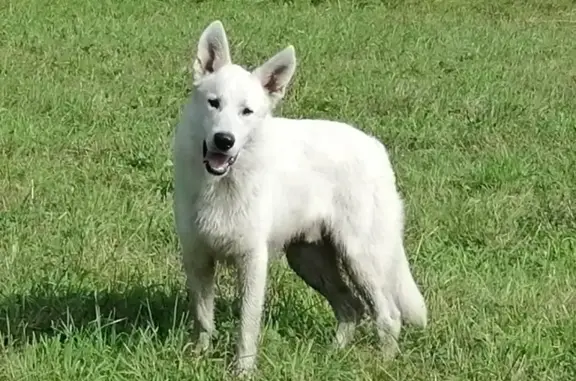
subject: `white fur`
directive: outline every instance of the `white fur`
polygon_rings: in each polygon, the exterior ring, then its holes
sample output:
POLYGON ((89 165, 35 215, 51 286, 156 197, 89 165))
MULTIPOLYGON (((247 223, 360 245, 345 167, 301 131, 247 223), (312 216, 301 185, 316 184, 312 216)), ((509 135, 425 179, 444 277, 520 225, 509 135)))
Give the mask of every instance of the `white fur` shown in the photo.
MULTIPOLYGON (((271 112, 282 95, 295 70, 294 48, 288 47, 252 73, 231 63, 226 36, 221 23, 215 20, 203 33, 198 44, 198 58, 194 65, 194 89, 176 131, 174 150, 175 180, 175 216, 192 303, 195 339, 200 349, 206 349, 214 329, 214 262, 230 261, 238 267, 241 296, 241 315, 236 368, 242 373, 254 368, 264 299, 269 253, 282 249, 287 242, 302 233, 317 238, 322 227, 328 230, 348 264, 355 282, 364 289, 373 303, 373 316, 383 340, 393 348, 401 327, 401 318, 422 326, 426 326, 427 314, 424 300, 412 276, 403 246, 403 204, 396 188, 395 177, 386 149, 380 142, 347 124, 324 120, 297 120, 272 117, 271 112), (229 154, 239 156, 222 177, 208 173, 203 162, 203 140, 210 147, 212 138, 217 131, 231 132, 237 139, 229 154), (219 99, 221 109, 211 108, 207 102, 210 97, 219 99), (242 110, 248 107, 254 112, 243 116, 242 110)), ((350 336, 354 330, 338 329, 350 336)), ((341 342, 348 343, 349 337, 341 338, 341 342)))

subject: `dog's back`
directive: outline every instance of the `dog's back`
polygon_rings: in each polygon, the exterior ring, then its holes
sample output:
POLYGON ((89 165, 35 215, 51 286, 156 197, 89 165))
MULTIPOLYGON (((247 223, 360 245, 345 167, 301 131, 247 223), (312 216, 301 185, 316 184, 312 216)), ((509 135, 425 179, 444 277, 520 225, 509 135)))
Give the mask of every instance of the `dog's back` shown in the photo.
POLYGON ((377 140, 344 123, 321 120, 297 120, 281 118, 274 118, 251 144, 245 148, 244 156, 231 175, 237 178, 239 184, 244 183, 244 178, 261 184, 261 189, 270 204, 270 216, 272 241, 281 244, 299 231, 313 228, 319 223, 330 225, 336 220, 352 212, 365 214, 364 221, 369 222, 377 202, 385 203, 389 215, 401 213, 401 202, 396 190, 394 173, 384 146, 377 140))

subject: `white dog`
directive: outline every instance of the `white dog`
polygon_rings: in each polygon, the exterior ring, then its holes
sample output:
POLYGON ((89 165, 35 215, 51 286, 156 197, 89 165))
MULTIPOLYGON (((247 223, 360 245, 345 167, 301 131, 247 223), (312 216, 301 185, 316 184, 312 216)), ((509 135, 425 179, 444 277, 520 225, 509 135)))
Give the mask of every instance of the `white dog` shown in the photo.
POLYGON ((412 276, 403 246, 403 203, 396 189, 395 176, 385 147, 375 139, 348 124, 323 120, 296 120, 272 117, 272 109, 283 96, 296 67, 294 47, 289 46, 252 72, 232 63, 226 34, 220 21, 213 21, 200 36, 195 63, 193 91, 176 131, 174 145, 175 191, 174 211, 191 301, 195 339, 198 349, 208 349, 214 328, 214 272, 216 261, 233 262, 237 268, 241 297, 240 326, 236 357, 236 370, 243 374, 254 369, 264 300, 269 256, 273 251, 284 249, 291 267, 309 284, 325 296, 333 307, 338 321, 336 344, 343 347, 351 339, 359 316, 367 305, 386 351, 396 352, 402 319, 420 326, 426 326, 427 312, 424 300, 412 276), (344 273, 350 279, 351 287, 344 282, 344 273))

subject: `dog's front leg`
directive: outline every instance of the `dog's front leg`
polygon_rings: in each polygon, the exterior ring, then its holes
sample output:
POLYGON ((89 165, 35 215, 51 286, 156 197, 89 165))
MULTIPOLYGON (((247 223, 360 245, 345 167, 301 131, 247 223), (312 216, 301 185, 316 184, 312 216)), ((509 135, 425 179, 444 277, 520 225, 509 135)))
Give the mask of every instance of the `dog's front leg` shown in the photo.
POLYGON ((264 246, 259 249, 239 257, 238 260, 238 283, 240 287, 241 304, 239 337, 237 346, 236 373, 240 375, 245 375, 252 371, 256 364, 256 358, 262 315, 265 297, 268 261, 268 248, 264 246))
POLYGON ((190 300, 190 308, 193 319, 193 332, 192 341, 195 342, 195 349, 198 351, 206 351, 210 346, 214 328, 214 284, 215 266, 213 258, 206 252, 198 249, 196 251, 185 251, 183 259, 190 300))

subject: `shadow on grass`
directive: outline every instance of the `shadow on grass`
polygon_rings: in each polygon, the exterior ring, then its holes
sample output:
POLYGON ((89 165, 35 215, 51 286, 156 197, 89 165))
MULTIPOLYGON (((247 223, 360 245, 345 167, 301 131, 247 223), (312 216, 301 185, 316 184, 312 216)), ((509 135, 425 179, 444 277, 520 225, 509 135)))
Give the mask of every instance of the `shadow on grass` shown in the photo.
MULTIPOLYGON (((139 332, 151 332, 155 340, 164 342, 171 332, 180 331, 188 335, 190 331, 191 322, 185 290, 175 287, 170 289, 149 287, 135 287, 122 291, 89 290, 85 289, 62 292, 53 289, 53 285, 36 285, 27 293, 0 295, 0 337, 6 346, 18 346, 32 342, 43 337, 56 338, 63 343, 79 333, 96 334, 105 341, 117 341, 119 336, 129 337, 139 332)), ((319 330, 314 324, 314 313, 301 306, 296 306, 289 302, 276 304, 273 308, 265 308, 265 321, 289 321, 289 328, 279 323, 278 335, 294 337, 294 327, 300 337, 309 337, 319 330)), ((226 334, 235 334, 230 329, 237 326, 238 318, 238 304, 233 298, 217 295, 215 311, 215 318, 217 329, 226 334)))
POLYGON ((176 291, 172 292, 145 287, 136 287, 121 292, 83 289, 63 291, 55 290, 49 285, 38 285, 26 293, 0 296, 0 332, 7 344, 18 345, 30 342, 34 338, 42 336, 57 336, 63 341, 72 333, 88 329, 92 331, 96 328, 106 333, 112 330, 116 333, 131 333, 138 329, 153 329, 160 339, 165 338, 171 329, 180 327, 189 320, 186 308, 185 294, 176 291))

